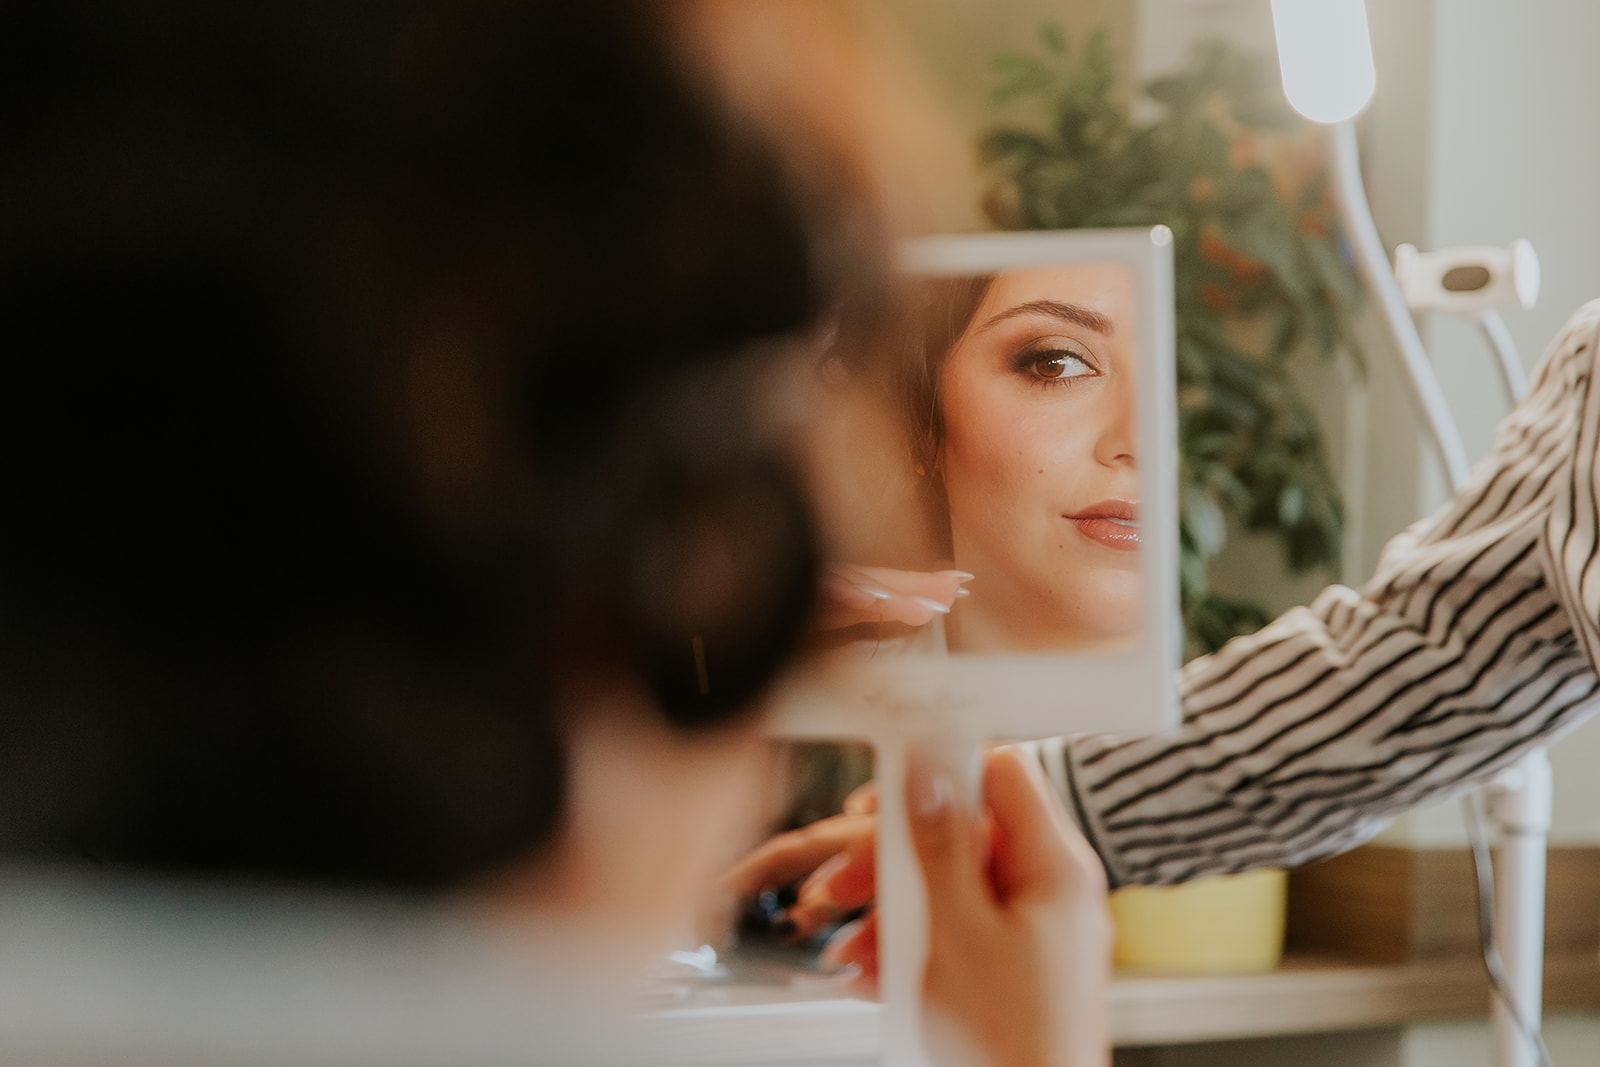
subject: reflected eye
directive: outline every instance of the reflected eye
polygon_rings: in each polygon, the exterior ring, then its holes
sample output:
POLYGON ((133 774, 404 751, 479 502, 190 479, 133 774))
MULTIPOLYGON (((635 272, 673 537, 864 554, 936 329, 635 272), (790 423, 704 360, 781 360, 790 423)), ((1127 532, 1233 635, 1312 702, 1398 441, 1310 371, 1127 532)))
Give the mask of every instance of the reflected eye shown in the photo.
POLYGON ((1073 379, 1095 375, 1099 373, 1085 355, 1064 346, 1058 341, 1046 345, 1032 346, 1018 353, 1014 360, 1014 370, 1038 384, 1064 384, 1073 379))

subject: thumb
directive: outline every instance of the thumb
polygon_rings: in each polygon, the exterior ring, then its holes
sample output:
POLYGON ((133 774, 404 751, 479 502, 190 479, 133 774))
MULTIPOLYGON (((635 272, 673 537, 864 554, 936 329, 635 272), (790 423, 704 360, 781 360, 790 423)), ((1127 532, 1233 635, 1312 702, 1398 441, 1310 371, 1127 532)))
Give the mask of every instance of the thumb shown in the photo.
POLYGON ((875 780, 870 780, 850 792, 843 801, 843 813, 848 814, 872 814, 878 811, 878 797, 877 784, 875 780))
POLYGON ((973 819, 957 804, 955 784, 951 771, 925 750, 912 748, 907 757, 906 798, 911 837, 927 885, 930 918, 937 927, 943 915, 957 916, 965 914, 985 896, 977 836, 973 819))
POLYGON ((1025 896, 1049 895, 1065 891, 1104 891, 1104 874, 1093 852, 1059 806, 1037 764, 1016 747, 1004 747, 989 753, 985 767, 985 798, 997 835, 991 868, 995 892, 1002 902, 1025 896))

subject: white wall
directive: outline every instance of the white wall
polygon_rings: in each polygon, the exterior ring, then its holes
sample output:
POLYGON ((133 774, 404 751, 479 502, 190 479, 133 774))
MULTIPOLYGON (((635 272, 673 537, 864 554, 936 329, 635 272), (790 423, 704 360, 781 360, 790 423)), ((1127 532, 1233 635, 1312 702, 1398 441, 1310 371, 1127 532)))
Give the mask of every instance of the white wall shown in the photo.
POLYGON ((1183 63, 1193 42, 1210 38, 1224 38, 1245 49, 1271 50, 1274 46, 1269 0, 1138 0, 1137 51, 1138 68, 1142 77, 1146 78, 1174 69, 1183 63))
MULTIPOLYGON (((1387 0, 1370 4, 1376 46, 1392 46, 1373 108, 1373 135, 1384 122, 1410 127, 1405 136, 1370 136, 1366 147, 1376 201, 1392 208, 1384 236, 1392 243, 1404 237, 1426 248, 1474 243, 1505 244, 1521 236, 1530 239, 1541 257, 1544 283, 1539 305, 1531 312, 1507 312, 1506 321, 1527 363, 1534 363, 1570 313, 1586 300, 1600 295, 1600 135, 1594 116, 1600 109, 1600 67, 1591 56, 1600 34, 1600 4, 1539 0, 1387 0), (1423 137, 1415 138, 1415 123, 1391 123, 1396 108, 1425 115, 1423 137)), ((1473 327, 1436 317, 1424 322, 1424 333, 1472 459, 1486 455, 1506 400, 1491 370, 1490 352, 1473 327)), ((1600 723, 1591 722, 1551 750, 1557 785, 1553 843, 1600 843, 1600 723)), ((1445 805, 1405 819, 1386 838, 1423 847, 1458 845, 1463 841, 1454 805, 1445 805)), ((1415 492, 1419 513, 1445 497, 1437 469, 1424 455, 1415 492)), ((1404 488, 1385 504, 1393 511, 1405 496, 1404 488)))
MULTIPOLYGON (((1113 47, 1131 58, 1134 43, 1135 9, 1121 0, 888 0, 886 7, 895 16, 926 60, 934 83, 956 120, 973 136, 993 122, 997 113, 988 101, 997 81, 990 61, 1002 51, 1039 53, 1039 27, 1049 19, 1065 29, 1074 55, 1093 30, 1104 27, 1110 34, 1113 47)), ((1024 104, 1001 115, 1028 115, 1024 104)))

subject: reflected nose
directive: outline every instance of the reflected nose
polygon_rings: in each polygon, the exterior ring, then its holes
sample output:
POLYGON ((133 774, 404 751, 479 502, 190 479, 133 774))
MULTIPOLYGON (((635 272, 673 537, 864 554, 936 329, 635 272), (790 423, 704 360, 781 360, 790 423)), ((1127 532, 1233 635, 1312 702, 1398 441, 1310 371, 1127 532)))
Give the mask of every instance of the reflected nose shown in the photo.
POLYGON ((1137 466, 1134 418, 1134 392, 1129 379, 1125 377, 1107 400, 1106 418, 1095 446, 1095 460, 1107 466, 1126 465, 1137 466))

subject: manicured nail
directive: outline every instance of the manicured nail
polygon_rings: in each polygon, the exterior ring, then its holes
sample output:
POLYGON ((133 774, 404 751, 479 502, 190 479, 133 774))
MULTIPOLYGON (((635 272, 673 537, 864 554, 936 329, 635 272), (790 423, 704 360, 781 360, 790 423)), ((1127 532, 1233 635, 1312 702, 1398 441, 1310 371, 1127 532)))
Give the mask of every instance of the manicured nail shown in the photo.
POLYGON ((841 579, 836 589, 841 600, 860 608, 865 608, 879 604, 892 598, 893 594, 885 590, 850 579, 841 579))
POLYGON ((862 973, 861 965, 853 962, 835 966, 829 963, 823 965, 829 967, 830 985, 838 984, 843 986, 847 986, 859 979, 862 973))
POLYGON ((963 583, 973 580, 976 576, 971 573, 959 570, 944 570, 939 572, 940 574, 954 578, 963 583))
POLYGON ((913 756, 908 762, 907 771, 909 793, 915 813, 922 818, 930 818, 935 816, 951 803, 954 794, 953 783, 947 771, 926 757, 913 756))
POLYGON ((821 966, 830 970, 836 970, 848 967, 855 967, 859 969, 859 965, 845 962, 842 957, 843 947, 860 927, 862 920, 858 919, 842 926, 834 932, 822 949, 818 957, 818 962, 821 966))
POLYGON ((891 598, 892 594, 884 589, 874 586, 854 577, 839 576, 839 580, 852 592, 874 600, 886 600, 891 598))
POLYGON ((950 610, 948 606, 938 601, 923 597, 910 597, 911 602, 940 614, 948 614, 950 610))
POLYGON ((962 598, 970 595, 970 590, 963 587, 957 590, 955 594, 955 598, 962 598))
POLYGON ((851 858, 848 853, 841 852, 831 857, 818 866, 800 885, 797 895, 797 903, 804 903, 809 906, 832 906, 832 900, 827 884, 837 873, 850 865, 851 858))

